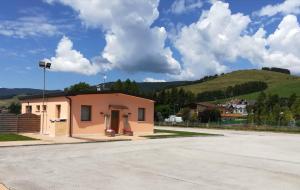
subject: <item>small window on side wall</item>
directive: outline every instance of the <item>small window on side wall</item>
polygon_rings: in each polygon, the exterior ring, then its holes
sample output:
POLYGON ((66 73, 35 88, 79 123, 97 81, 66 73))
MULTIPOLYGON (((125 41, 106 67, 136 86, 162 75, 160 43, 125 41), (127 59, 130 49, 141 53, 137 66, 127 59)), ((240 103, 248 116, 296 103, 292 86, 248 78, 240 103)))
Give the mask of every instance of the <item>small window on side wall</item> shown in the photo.
POLYGON ((56 118, 61 118, 61 105, 56 105, 56 118))
POLYGON ((40 112, 40 105, 37 105, 36 108, 36 112, 40 112))
POLYGON ((91 121, 91 113, 92 107, 88 105, 82 105, 81 108, 81 121, 91 121))
POLYGON ((145 121, 145 108, 138 108, 138 121, 145 121))
POLYGON ((26 106, 26 113, 32 113, 32 106, 26 106))
POLYGON ((47 105, 43 105, 43 111, 46 112, 47 110, 47 105))

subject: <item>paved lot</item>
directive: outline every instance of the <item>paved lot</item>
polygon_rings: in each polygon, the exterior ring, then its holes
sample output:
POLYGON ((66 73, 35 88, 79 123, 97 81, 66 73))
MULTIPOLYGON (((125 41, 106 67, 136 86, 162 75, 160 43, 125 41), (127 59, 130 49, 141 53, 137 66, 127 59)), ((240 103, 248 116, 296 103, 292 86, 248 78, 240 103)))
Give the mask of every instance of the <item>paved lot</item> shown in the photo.
POLYGON ((235 190, 239 189, 268 190, 300 190, 300 135, 252 132, 223 131, 215 130, 198 130, 202 132, 210 131, 224 134, 224 136, 164 139, 118 142, 63 145, 54 145, 7 148, 0 148, 0 182, 13 189, 20 190, 89 190, 136 189, 163 190, 170 189, 175 190, 190 189, 213 190, 218 189, 235 190))

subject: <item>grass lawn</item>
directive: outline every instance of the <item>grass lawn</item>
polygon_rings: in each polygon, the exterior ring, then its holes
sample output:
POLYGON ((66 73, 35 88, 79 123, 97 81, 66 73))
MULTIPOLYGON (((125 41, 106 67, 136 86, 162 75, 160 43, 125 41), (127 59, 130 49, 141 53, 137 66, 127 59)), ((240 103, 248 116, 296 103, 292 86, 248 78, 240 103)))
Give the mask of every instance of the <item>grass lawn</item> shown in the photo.
POLYGON ((183 131, 165 130, 159 129, 154 129, 154 133, 166 133, 164 134, 157 135, 155 134, 153 135, 141 136, 144 137, 151 139, 168 138, 183 137, 187 137, 204 136, 216 136, 217 134, 199 133, 195 132, 183 131))
MULTIPOLYGON (((300 127, 287 127, 281 126, 283 127, 273 126, 266 126, 260 125, 262 126, 250 125, 217 125, 211 124, 207 126, 204 124, 202 125, 197 125, 193 126, 191 125, 187 127, 190 128, 198 128, 211 129, 228 130, 247 131, 254 131, 269 132, 273 132, 288 133, 299 134, 300 132, 300 127)), ((166 125, 162 125, 160 126, 169 127, 178 127, 183 128, 188 126, 182 125, 176 125, 172 126, 166 125)))
POLYGON ((34 140, 39 140, 37 139, 36 139, 20 135, 16 134, 0 134, 0 142, 3 141, 1 142, 6 141, 19 141, 34 140))

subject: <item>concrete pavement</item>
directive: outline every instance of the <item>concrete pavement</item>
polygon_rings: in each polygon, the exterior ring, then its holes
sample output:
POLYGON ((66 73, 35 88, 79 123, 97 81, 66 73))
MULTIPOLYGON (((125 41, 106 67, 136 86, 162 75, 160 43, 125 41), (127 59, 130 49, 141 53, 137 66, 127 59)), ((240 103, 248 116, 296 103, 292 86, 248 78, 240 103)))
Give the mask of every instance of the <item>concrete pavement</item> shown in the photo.
POLYGON ((131 141, 104 143, 95 143, 67 145, 0 148, 0 183, 4 183, 7 187, 18 190, 63 190, 126 189, 171 189, 180 190, 184 189, 219 190, 245 189, 262 190, 300 190, 300 135, 276 133, 255 132, 190 129, 192 131, 218 133, 224 136, 161 139, 137 141, 131 141))

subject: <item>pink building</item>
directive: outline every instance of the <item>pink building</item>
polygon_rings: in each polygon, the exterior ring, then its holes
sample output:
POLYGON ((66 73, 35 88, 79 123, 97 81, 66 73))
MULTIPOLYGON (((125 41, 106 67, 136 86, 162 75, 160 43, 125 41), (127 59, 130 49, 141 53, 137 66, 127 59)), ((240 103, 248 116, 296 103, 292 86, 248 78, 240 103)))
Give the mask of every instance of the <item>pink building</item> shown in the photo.
POLYGON ((21 101, 22 107, 22 113, 30 113, 42 116, 41 117, 41 133, 52 136, 73 136, 80 135, 97 134, 101 135, 109 133, 124 134, 149 134, 153 133, 154 123, 154 101, 149 99, 118 92, 102 91, 104 92, 70 94, 62 93, 46 94, 44 106, 42 96, 39 95, 23 97, 21 101))

